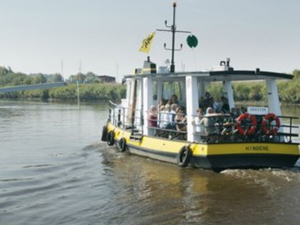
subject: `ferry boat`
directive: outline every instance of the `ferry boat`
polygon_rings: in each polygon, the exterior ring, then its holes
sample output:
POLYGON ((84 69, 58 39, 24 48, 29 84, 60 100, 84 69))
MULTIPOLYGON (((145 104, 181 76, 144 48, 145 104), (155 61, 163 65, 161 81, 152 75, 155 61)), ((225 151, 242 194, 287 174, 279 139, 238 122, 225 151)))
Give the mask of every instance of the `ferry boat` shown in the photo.
MULTIPOLYGON (((299 149, 295 139, 299 136, 295 131, 297 127, 292 123, 299 118, 281 115, 280 105, 276 80, 293 79, 293 75, 281 73, 263 71, 259 69, 251 70, 235 70, 230 65, 230 60, 220 62, 219 66, 209 71, 175 72, 174 58, 174 43, 172 53, 172 64, 170 70, 163 68, 157 69, 155 63, 151 62, 149 57, 145 62, 142 69, 136 69, 134 74, 124 76, 124 82, 127 87, 127 95, 119 105, 109 101, 109 116, 107 124, 103 128, 102 141, 106 141, 109 146, 116 145, 120 152, 126 151, 132 154, 170 163, 176 164, 181 167, 189 166, 217 171, 232 168, 284 168, 293 167, 299 158, 299 149), (243 109, 239 116, 231 111, 236 108, 234 98, 233 83, 238 81, 248 82, 261 81, 266 83, 268 105, 264 107, 248 107, 243 109), (205 89, 212 83, 217 83, 222 86, 223 94, 223 104, 226 108, 223 113, 214 113, 209 105, 205 104, 205 100, 211 98, 205 89), (177 106, 177 113, 158 110, 158 105, 171 98, 170 103, 177 106), (203 111, 208 111, 206 115, 196 114, 200 107, 203 111), (155 107, 158 111, 156 117, 155 107), (175 115, 178 120, 174 120, 175 115)), ((175 20, 170 29, 174 36, 176 31, 175 20)), ((174 19, 176 5, 174 3, 174 19)))

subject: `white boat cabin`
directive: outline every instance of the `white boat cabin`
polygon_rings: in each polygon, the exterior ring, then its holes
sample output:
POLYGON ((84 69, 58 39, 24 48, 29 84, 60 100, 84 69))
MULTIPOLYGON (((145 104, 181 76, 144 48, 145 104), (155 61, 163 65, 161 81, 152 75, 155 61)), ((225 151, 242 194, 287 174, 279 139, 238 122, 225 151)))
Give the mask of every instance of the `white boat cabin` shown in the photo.
POLYGON ((229 64, 229 60, 225 61, 221 61, 220 66, 214 68, 210 71, 184 72, 179 72, 171 73, 167 71, 156 73, 156 65, 148 59, 144 64, 144 69, 136 69, 136 74, 125 76, 127 88, 127 94, 126 99, 123 99, 121 105, 124 111, 121 115, 119 119, 124 126, 133 126, 140 134, 152 136, 156 133, 153 127, 149 127, 147 119, 149 110, 152 105, 157 107, 161 99, 169 100, 174 93, 178 98, 178 105, 184 108, 187 119, 187 141, 192 142, 198 141, 195 135, 195 127, 191 125, 196 115, 196 111, 199 107, 199 99, 206 94, 206 88, 213 82, 218 82, 223 84, 223 96, 227 98, 229 109, 235 108, 235 103, 232 85, 232 81, 253 81, 261 80, 266 82, 268 105, 268 113, 273 113, 281 117, 281 111, 279 101, 276 79, 292 79, 293 75, 261 71, 258 69, 252 71, 240 70, 234 70, 229 64))

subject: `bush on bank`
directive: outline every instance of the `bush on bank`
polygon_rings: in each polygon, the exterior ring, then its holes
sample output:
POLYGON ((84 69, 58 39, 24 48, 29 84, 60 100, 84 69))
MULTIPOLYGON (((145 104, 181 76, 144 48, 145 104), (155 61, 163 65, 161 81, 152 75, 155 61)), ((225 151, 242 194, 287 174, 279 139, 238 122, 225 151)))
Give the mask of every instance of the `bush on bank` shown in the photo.
MULTIPOLYGON (((92 84, 85 84, 79 85, 79 87, 80 99, 84 101, 91 100, 105 100, 120 101, 121 98, 125 98, 126 94, 126 86, 120 84, 112 83, 94 83, 92 84)), ((69 99, 77 99, 77 86, 76 84, 72 84, 64 87, 55 88, 49 90, 49 98, 54 99, 68 100, 69 99)))
MULTIPOLYGON (((126 94, 126 86, 120 84, 114 83, 95 83, 91 84, 83 84, 79 85, 80 100, 84 101, 93 100, 105 100, 120 101, 121 98, 125 98, 126 94)), ((46 99, 65 100, 77 100, 77 84, 71 84, 66 86, 51 89, 35 90, 30 90, 17 92, 7 93, 0 93, 0 98, 21 99, 41 99, 48 100, 46 99)))

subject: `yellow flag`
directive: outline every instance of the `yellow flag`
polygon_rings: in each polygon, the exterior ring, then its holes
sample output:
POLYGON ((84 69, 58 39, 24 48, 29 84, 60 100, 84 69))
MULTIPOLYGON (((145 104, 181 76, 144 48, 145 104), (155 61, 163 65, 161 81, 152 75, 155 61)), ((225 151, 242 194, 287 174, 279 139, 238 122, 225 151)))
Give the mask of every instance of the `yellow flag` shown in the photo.
POLYGON ((143 40, 141 48, 138 50, 141 52, 149 53, 151 44, 154 38, 155 34, 155 32, 154 32, 150 34, 147 38, 143 40))

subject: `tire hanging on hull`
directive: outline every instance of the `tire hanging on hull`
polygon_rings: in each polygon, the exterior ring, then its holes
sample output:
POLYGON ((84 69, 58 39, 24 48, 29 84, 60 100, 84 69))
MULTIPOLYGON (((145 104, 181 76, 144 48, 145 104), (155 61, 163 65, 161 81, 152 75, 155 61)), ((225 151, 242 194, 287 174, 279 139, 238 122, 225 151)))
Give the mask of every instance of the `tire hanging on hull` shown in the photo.
POLYGON ((101 141, 107 141, 107 130, 108 132, 107 126, 103 126, 102 133, 101 141))
POLYGON ((177 156, 177 162, 178 166, 182 167, 186 167, 189 163, 191 159, 192 155, 192 151, 189 146, 183 146, 180 150, 177 156))
POLYGON ((110 146, 114 145, 115 142, 114 137, 114 131, 109 131, 111 132, 107 133, 107 144, 110 146))
POLYGON ((118 143, 118 148, 120 152, 124 152, 125 151, 127 146, 126 145, 126 139, 125 138, 121 138, 118 143))

